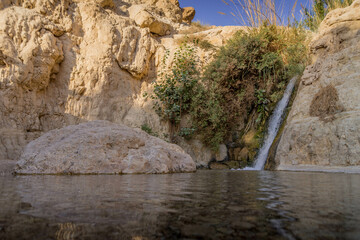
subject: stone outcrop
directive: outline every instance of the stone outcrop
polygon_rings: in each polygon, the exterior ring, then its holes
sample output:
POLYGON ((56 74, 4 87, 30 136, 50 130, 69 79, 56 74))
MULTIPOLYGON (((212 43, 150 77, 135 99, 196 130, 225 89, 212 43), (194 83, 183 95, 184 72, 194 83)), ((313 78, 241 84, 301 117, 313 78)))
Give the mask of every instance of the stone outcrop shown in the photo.
POLYGON ((341 167, 360 165, 360 140, 359 136, 360 128, 360 52, 360 1, 356 0, 349 8, 337 9, 329 13, 321 25, 318 34, 313 40, 310 47, 313 60, 313 65, 307 67, 301 80, 300 87, 290 113, 276 153, 276 158, 280 164, 278 169, 285 170, 305 169, 304 166, 341 167))
MULTIPOLYGON (((154 111, 152 100, 144 97, 144 93, 152 92, 152 82, 157 80, 157 75, 161 68, 161 62, 167 49, 173 52, 177 46, 177 39, 185 36, 177 33, 182 29, 187 29, 192 27, 182 23, 182 11, 177 0, 123 0, 119 1, 107 0, 0 0, 0 164, 3 159, 18 160, 26 144, 51 130, 94 120, 105 120, 138 128, 145 124, 164 139, 169 132, 168 125, 163 122, 154 111)), ((212 29, 204 32, 203 36, 216 46, 220 46, 237 30, 225 27, 212 29)), ((206 166, 211 159, 210 154, 201 154, 201 149, 208 149, 199 143, 191 147, 194 158, 199 166, 206 166)), ((198 49, 200 61, 204 64, 210 60, 214 51, 198 49)))
POLYGON ((196 13, 194 8, 192 7, 184 7, 182 10, 182 21, 186 23, 191 24, 191 23, 194 18, 196 13))
POLYGON ((135 173, 162 173, 185 172, 191 172, 196 170, 196 166, 191 157, 187 154, 177 145, 168 143, 158 138, 151 136, 139 129, 135 129, 105 121, 93 121, 50 131, 39 138, 29 143, 26 148, 17 165, 15 172, 23 174, 112 174, 135 173))

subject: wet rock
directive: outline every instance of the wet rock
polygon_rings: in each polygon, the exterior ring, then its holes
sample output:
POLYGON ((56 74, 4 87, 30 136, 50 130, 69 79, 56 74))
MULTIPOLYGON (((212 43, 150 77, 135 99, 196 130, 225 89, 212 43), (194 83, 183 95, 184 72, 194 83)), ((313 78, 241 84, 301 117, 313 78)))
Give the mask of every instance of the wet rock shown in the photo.
POLYGON ((216 162, 213 162, 209 164, 210 169, 215 170, 219 170, 230 169, 228 168, 230 167, 225 164, 220 163, 216 162))

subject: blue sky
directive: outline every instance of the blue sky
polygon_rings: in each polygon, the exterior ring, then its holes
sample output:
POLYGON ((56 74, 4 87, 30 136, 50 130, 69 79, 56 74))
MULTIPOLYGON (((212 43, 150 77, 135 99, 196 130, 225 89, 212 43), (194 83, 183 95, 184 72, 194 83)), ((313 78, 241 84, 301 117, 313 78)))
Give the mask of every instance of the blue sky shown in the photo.
MULTIPOLYGON (((195 16, 194 20, 199 20, 203 23, 206 24, 222 26, 229 25, 240 25, 236 23, 230 13, 232 11, 230 7, 225 5, 221 0, 179 0, 181 7, 191 6, 195 8, 196 12, 196 16, 195 16), (219 12, 223 12, 227 14, 225 16, 218 13, 219 12)), ((295 0, 274 0, 279 6, 284 3, 284 15, 286 15, 290 12, 292 7, 294 4, 295 0)), ((297 7, 295 13, 297 18, 301 17, 300 16, 300 12, 301 8, 300 3, 304 5, 308 5, 310 0, 298 0, 297 7)))

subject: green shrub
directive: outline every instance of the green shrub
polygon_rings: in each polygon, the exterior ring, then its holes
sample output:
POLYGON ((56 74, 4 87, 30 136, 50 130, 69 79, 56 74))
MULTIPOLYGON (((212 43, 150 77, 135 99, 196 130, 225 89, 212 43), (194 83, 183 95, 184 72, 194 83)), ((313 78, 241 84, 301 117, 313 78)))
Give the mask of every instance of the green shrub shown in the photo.
POLYGON ((230 133, 241 125, 250 126, 256 124, 264 126, 271 111, 282 94, 290 77, 302 72, 307 62, 306 34, 302 28, 280 27, 265 24, 259 28, 255 28, 246 32, 240 31, 229 41, 227 45, 221 48, 213 61, 206 68, 202 81, 203 85, 198 90, 192 101, 191 114, 194 125, 203 138, 204 142, 211 146, 214 150, 231 135, 230 133), (252 113, 256 115, 254 123, 250 122, 252 113))
MULTIPOLYGON (((280 99, 288 81, 291 77, 302 72, 307 62, 306 31, 300 27, 278 27, 274 25, 265 24, 248 32, 240 31, 223 47, 219 49, 214 59, 205 69, 201 78, 197 66, 197 61, 195 49, 184 42, 176 52, 172 66, 161 75, 160 81, 154 83, 154 92, 151 97, 156 100, 154 106, 156 111, 162 118, 170 123, 171 129, 170 139, 177 135, 188 139, 195 134, 200 137, 209 147, 216 151, 219 145, 227 141, 235 130, 242 134, 246 134, 249 129, 253 129, 257 132, 257 136, 263 136, 266 121, 275 105, 280 99), (190 114, 192 127, 180 128, 180 120, 184 114, 190 114)), ((168 57, 168 53, 164 59, 164 63, 168 57)))
MULTIPOLYGON (((152 99, 156 100, 154 107, 159 116, 170 123, 171 127, 171 134, 170 138, 172 139, 183 115, 189 112, 196 85, 198 84, 199 73, 197 69, 197 60, 194 48, 184 42, 175 53, 172 66, 170 66, 170 69, 165 69, 161 76, 160 81, 154 83, 154 92, 152 96, 152 99)), ((164 64, 168 57, 168 52, 164 60, 164 64)))
POLYGON ((192 35, 186 35, 181 38, 177 39, 176 42, 178 45, 191 44, 192 44, 199 47, 204 50, 208 50, 215 49, 215 46, 212 44, 207 40, 206 40, 204 35, 199 34, 199 35, 196 36, 192 35))
POLYGON ((147 124, 143 124, 141 127, 141 129, 150 135, 157 137, 158 137, 158 134, 154 132, 153 131, 151 127, 147 124))

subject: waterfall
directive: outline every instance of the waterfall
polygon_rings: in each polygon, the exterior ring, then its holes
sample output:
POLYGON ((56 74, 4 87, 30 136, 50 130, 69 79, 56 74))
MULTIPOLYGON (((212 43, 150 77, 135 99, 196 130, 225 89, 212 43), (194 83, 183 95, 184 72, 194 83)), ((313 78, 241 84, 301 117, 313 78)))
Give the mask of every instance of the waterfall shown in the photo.
POLYGON ((293 77, 290 81, 287 86, 282 99, 278 103, 270 118, 269 123, 268 129, 263 145, 259 151, 255 161, 252 167, 247 167, 242 170, 263 170, 270 148, 275 138, 282 123, 284 111, 288 104, 292 94, 297 78, 298 77, 293 77))

